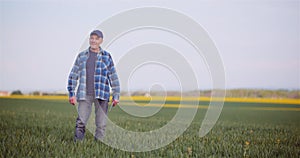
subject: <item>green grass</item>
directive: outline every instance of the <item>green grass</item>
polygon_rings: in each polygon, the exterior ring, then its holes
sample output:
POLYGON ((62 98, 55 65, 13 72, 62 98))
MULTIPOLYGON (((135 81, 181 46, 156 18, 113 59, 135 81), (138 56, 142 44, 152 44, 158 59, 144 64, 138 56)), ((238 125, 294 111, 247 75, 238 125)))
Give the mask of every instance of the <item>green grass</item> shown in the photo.
MULTIPOLYGON (((217 123, 209 134, 202 138, 198 136, 199 129, 206 110, 200 109, 191 125, 182 135, 169 145, 159 149, 147 152, 126 152, 112 148, 100 142, 95 142, 92 135, 88 131, 84 142, 74 143, 73 139, 76 113, 76 109, 65 101, 57 100, 36 100, 14 99, 0 99, 0 126, 1 130, 0 139, 0 157, 300 157, 300 111, 277 111, 251 110, 251 107, 292 107, 290 108, 300 107, 300 105, 287 105, 273 104, 251 103, 226 103, 219 119, 217 123)), ((157 115, 147 118, 142 118, 134 117, 124 113, 121 109, 115 108, 109 114, 110 119, 120 126, 129 130, 144 131, 152 130, 161 127, 169 121, 176 112, 176 108, 163 108, 157 115)), ((168 104, 176 104, 179 102, 168 102, 168 104)), ((208 105, 204 101, 200 105, 208 105)))

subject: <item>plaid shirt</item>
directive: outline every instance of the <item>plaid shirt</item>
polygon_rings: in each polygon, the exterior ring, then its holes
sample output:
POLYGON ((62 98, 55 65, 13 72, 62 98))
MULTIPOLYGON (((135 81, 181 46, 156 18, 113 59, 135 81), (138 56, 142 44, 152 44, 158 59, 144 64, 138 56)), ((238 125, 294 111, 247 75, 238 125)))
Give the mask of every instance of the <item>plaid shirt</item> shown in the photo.
MULTIPOLYGON (((94 82, 95 94, 95 98, 105 100, 109 100, 110 96, 110 89, 109 84, 112 89, 113 100, 119 100, 120 90, 120 86, 117 74, 111 55, 107 52, 100 48, 100 53, 97 54, 97 58, 95 66, 94 82)), ((77 82, 79 78, 79 85, 77 89, 77 100, 85 100, 86 94, 86 64, 89 54, 89 49, 88 49, 78 54, 68 79, 68 84, 67 88, 69 92, 69 97, 75 96, 75 90, 77 86, 77 82)))

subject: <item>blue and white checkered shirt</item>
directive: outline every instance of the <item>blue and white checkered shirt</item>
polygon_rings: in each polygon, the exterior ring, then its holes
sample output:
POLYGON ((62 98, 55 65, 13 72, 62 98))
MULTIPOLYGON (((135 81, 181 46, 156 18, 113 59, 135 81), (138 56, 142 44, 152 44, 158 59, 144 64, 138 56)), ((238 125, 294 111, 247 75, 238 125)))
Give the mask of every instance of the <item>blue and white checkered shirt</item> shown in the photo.
MULTIPOLYGON (((105 100, 109 100, 110 96, 110 85, 112 89, 113 100, 119 100, 120 92, 120 86, 117 74, 111 55, 107 52, 100 48, 100 53, 97 54, 97 58, 95 66, 94 82, 95 94, 95 98, 105 100)), ((85 100, 86 94, 86 64, 89 54, 89 49, 88 49, 78 54, 68 79, 68 84, 67 88, 69 92, 69 97, 75 96, 76 89, 78 80, 79 78, 79 85, 77 89, 77 100, 85 100)))

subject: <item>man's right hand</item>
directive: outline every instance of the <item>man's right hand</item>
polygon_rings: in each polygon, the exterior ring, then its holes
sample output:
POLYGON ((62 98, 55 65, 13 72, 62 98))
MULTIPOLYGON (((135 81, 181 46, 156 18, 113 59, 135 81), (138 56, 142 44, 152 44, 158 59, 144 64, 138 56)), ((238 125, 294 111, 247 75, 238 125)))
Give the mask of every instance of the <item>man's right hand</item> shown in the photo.
POLYGON ((76 103, 76 97, 74 96, 69 98, 69 103, 73 105, 77 104, 76 103))

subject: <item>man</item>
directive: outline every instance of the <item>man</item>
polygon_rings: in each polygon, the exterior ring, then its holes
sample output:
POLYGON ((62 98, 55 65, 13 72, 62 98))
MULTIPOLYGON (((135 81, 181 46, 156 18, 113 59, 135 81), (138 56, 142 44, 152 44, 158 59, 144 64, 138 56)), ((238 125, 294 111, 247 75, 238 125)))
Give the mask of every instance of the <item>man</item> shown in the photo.
POLYGON ((108 108, 108 104, 110 96, 110 85, 112 90, 112 105, 114 106, 119 103, 120 87, 118 78, 116 70, 112 59, 110 54, 106 51, 101 48, 100 45, 103 41, 103 36, 102 32, 98 30, 93 30, 90 34, 89 42, 90 46, 88 49, 78 54, 68 79, 68 84, 67 88, 69 92, 69 100, 70 104, 75 105, 77 99, 78 103, 78 116, 76 120, 75 135, 75 141, 83 139, 85 134, 85 128, 91 112, 93 102, 95 107, 95 125, 96 123, 95 139, 98 140, 103 139, 105 131, 106 125, 106 116, 108 108), (76 94, 77 98, 75 95, 75 88, 76 90, 78 79, 79 83, 76 94))

